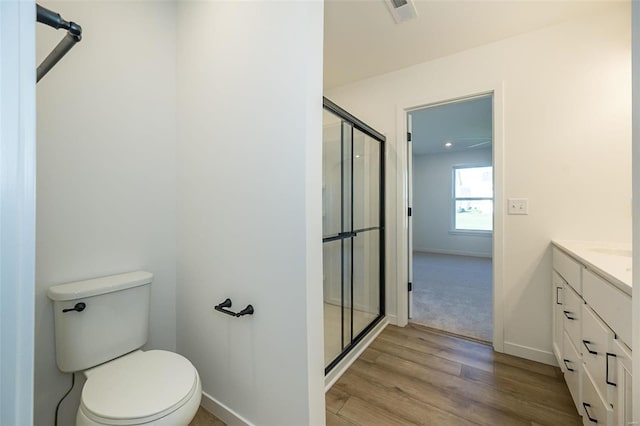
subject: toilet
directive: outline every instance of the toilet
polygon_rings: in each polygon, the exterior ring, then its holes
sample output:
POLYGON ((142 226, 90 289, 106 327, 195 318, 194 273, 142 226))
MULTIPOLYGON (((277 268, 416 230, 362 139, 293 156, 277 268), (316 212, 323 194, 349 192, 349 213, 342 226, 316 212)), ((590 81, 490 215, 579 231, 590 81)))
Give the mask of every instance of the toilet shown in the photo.
POLYGON ((55 326, 56 358, 58 368, 64 372, 82 372, 86 378, 76 418, 76 426, 116 425, 131 425, 186 426, 193 418, 200 404, 202 391, 200 379, 197 371, 190 361, 178 354, 162 350, 139 350, 148 339, 150 289, 153 275, 144 270, 49 287, 48 296, 53 301, 55 326))

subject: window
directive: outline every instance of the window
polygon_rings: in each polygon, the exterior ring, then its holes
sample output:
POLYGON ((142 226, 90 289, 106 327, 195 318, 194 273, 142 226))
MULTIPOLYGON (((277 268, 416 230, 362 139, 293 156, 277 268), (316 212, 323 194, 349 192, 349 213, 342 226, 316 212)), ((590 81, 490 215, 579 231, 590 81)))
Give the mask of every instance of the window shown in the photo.
POLYGON ((491 232, 493 228, 493 179, 492 166, 484 165, 480 166, 453 166, 453 231, 491 232))

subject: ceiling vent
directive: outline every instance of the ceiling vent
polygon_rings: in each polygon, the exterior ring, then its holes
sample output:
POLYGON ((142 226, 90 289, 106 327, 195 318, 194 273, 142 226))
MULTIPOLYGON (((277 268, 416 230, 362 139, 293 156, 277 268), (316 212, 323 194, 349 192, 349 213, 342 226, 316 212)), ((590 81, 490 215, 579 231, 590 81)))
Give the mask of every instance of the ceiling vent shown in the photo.
POLYGON ((385 0, 385 4, 386 3, 396 23, 401 23, 412 19, 417 18, 417 12, 413 0, 385 0))

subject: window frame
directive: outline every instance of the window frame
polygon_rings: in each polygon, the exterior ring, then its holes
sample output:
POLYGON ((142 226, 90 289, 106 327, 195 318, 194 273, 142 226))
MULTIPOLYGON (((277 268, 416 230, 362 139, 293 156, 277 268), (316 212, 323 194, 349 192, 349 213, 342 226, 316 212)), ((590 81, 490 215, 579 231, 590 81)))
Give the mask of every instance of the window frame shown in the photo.
POLYGON ((469 229, 456 229, 456 201, 479 201, 488 200, 492 202, 493 209, 495 209, 495 204, 494 200, 495 196, 495 191, 492 197, 456 197, 455 189, 456 187, 456 170, 461 169, 491 167, 492 179, 492 189, 494 189, 494 179, 493 164, 490 162, 485 162, 481 163, 459 164, 452 166, 451 181, 451 202, 450 227, 449 234, 454 235, 470 235, 491 237, 493 233, 494 222, 493 224, 494 214, 492 214, 492 219, 491 230, 469 229))

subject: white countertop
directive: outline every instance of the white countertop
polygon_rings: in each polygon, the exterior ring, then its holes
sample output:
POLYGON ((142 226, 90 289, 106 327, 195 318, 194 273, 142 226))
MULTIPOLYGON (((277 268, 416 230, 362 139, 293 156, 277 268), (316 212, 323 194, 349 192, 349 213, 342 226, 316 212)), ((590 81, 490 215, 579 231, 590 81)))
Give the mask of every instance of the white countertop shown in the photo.
POLYGON ((632 293, 632 267, 631 244, 611 243, 584 241, 552 240, 552 244, 572 257, 611 283, 630 296, 632 293))

